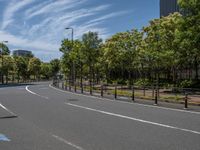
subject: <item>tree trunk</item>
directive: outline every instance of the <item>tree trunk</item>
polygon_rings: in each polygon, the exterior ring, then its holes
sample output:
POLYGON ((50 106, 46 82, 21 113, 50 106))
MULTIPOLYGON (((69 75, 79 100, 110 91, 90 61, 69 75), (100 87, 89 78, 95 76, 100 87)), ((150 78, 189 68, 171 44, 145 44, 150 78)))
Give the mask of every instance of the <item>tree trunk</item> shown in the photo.
POLYGON ((128 84, 129 88, 130 88, 132 84, 131 71, 128 71, 128 73, 129 85, 128 84))
POLYGON ((90 94, 92 94, 92 65, 90 63, 89 68, 89 72, 90 76, 89 74, 90 77, 89 78, 90 90, 90 94))
POLYGON ((6 73, 6 84, 8 84, 8 73, 6 73))
POLYGON ((80 70, 81 68, 80 73, 81 85, 81 89, 83 86, 83 65, 81 61, 81 66, 80 70))
POLYGON ((173 67, 173 80, 174 88, 176 85, 176 70, 174 66, 173 67))
POLYGON ((3 73, 1 79, 2 77, 1 81, 2 79, 2 84, 4 84, 4 76, 3 73))

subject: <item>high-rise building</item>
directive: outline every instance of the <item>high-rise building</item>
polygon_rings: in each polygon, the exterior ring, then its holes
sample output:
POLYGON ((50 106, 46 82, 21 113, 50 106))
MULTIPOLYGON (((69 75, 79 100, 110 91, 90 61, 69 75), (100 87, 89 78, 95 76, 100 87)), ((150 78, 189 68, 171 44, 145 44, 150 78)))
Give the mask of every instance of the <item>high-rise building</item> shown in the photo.
POLYGON ((167 16, 172 13, 177 12, 179 12, 178 2, 177 1, 179 0, 160 0, 160 17, 167 16))
POLYGON ((13 52, 13 56, 33 56, 32 52, 27 50, 14 50, 13 52))

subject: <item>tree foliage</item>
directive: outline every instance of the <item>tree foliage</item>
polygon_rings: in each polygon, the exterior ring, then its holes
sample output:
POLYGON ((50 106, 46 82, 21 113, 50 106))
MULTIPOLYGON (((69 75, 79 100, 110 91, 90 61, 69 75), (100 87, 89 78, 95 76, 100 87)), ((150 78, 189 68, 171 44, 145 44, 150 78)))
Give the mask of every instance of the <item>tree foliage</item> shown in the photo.
POLYGON ((130 85, 133 80, 141 79, 147 79, 152 81, 157 80, 157 76, 162 80, 166 80, 175 84, 183 79, 194 79, 193 75, 195 71, 197 81, 199 77, 198 72, 199 72, 200 54, 200 0, 179 0, 179 5, 182 13, 175 13, 168 16, 157 19, 151 20, 148 26, 143 27, 141 31, 134 29, 129 31, 117 33, 107 39, 103 43, 96 32, 89 32, 83 35, 81 40, 78 40, 74 42, 66 39, 62 41, 60 51, 63 52, 63 56, 61 60, 61 69, 65 72, 66 76, 70 76, 72 73, 72 64, 75 63, 76 69, 76 77, 80 77, 84 76, 84 78, 98 82, 101 77, 102 80, 113 81, 119 81, 125 83, 128 79, 130 85))

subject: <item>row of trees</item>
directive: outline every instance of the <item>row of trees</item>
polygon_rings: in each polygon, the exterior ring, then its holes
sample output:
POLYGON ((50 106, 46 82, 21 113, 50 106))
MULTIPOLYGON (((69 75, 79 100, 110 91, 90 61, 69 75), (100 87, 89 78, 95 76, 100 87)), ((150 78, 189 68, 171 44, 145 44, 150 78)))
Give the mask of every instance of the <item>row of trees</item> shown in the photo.
POLYGON ((145 27, 140 31, 135 29, 128 31, 115 34, 104 42, 98 37, 98 33, 94 32, 85 33, 80 40, 73 41, 66 39, 63 40, 60 50, 63 54, 61 61, 61 68, 63 73, 70 79, 74 81, 76 78, 80 79, 82 84, 82 78, 89 79, 90 83, 95 82, 99 82, 100 80, 124 82, 127 81, 131 85, 133 81, 141 78, 150 81, 160 80, 177 84, 179 80, 186 79, 190 80, 194 79, 197 81, 199 77, 200 49, 200 5, 199 1, 189 0, 179 0, 179 4, 182 12, 184 12, 184 16, 177 12, 166 17, 152 20, 149 25, 145 27), (192 72, 194 72, 195 76, 194 78, 192 72))
POLYGON ((49 63, 42 62, 40 59, 33 56, 9 56, 10 52, 7 46, 3 44, 1 44, 2 54, 0 58, 0 63, 1 83, 16 82, 24 82, 31 79, 33 80, 48 79, 49 79, 56 75, 59 71, 60 63, 58 59, 55 59, 53 60, 49 63))

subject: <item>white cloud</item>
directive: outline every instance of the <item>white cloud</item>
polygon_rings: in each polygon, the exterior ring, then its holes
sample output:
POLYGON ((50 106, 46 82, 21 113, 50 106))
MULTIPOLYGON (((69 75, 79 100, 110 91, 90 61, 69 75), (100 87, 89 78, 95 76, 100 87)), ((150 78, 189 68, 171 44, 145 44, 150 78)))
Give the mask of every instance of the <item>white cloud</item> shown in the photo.
POLYGON ((119 16, 129 13, 129 11, 118 11, 120 12, 115 12, 108 14, 105 15, 97 18, 89 21, 88 24, 96 22, 101 22, 107 20, 107 19, 119 16))
POLYGON ((48 41, 30 40, 20 37, 17 37, 11 34, 6 32, 0 31, 0 41, 7 40, 5 41, 9 41, 9 45, 11 45, 18 48, 27 49, 38 51, 53 52, 53 51, 58 50, 59 46, 59 45, 49 43, 48 41))
POLYGON ((52 0, 47 0, 34 6, 26 10, 25 13, 26 17, 27 17, 33 13, 41 9, 45 6, 48 5, 51 1, 52 0))
POLYGON ((55 13, 62 12, 64 10, 75 7, 81 4, 87 0, 58 0, 60 1, 56 1, 52 3, 46 2, 44 2, 40 4, 35 6, 36 7, 31 8, 28 10, 27 10, 25 14, 26 14, 26 18, 29 19, 38 15, 46 14, 51 13, 55 13))
POLYGON ((8 25, 12 23, 14 19, 13 18, 13 17, 17 11, 21 9, 27 5, 33 2, 33 0, 27 0, 19 1, 13 0, 15 1, 11 1, 8 5, 6 9, 3 14, 3 19, 1 27, 2 30, 6 28, 8 25))
MULTIPOLYGON (((103 5, 95 7, 94 7, 87 9, 81 9, 75 10, 71 12, 65 14, 65 13, 57 15, 58 14, 51 15, 51 16, 46 18, 38 24, 33 25, 32 27, 23 32, 24 36, 27 35, 28 35, 29 38, 33 39, 36 37, 40 40, 46 39, 46 40, 55 42, 56 41, 61 37, 60 35, 64 32, 64 28, 69 26, 73 26, 73 24, 79 20, 84 18, 87 17, 94 15, 98 12, 107 8, 110 5, 103 5)), ((97 26, 97 24, 92 24, 85 26, 83 23, 78 26, 83 29, 81 31, 86 31, 87 31, 93 26, 97 26)), ((79 29, 78 30, 76 26, 75 29, 76 30, 80 31, 79 29)), ((81 32, 79 32, 77 33, 81 34, 81 32)))
POLYGON ((38 56, 43 59, 46 59, 60 56, 61 53, 57 50, 59 49, 61 40, 65 37, 65 38, 70 37, 70 33, 64 29, 67 27, 73 27, 75 39, 79 39, 85 33, 89 31, 98 32, 101 38, 104 39, 111 35, 109 33, 108 27, 104 27, 100 25, 103 21, 108 21, 108 19, 128 13, 128 11, 124 11, 116 12, 106 13, 112 5, 107 4, 103 5, 86 5, 83 8, 82 4, 90 0, 47 0, 43 1, 37 0, 12 0, 8 5, 5 10, 3 14, 3 22, 0 31, 0 40, 8 40, 9 44, 12 48, 16 48, 32 50, 38 56), (20 15, 20 20, 23 22, 17 22, 19 18, 16 18, 15 14, 20 15), (12 26, 12 30, 10 30, 10 24, 15 26, 12 26), (31 7, 27 6, 32 3, 31 7), (17 32, 13 32, 13 30, 17 30, 17 32), (89 19, 95 17, 95 19, 89 19), (20 11, 20 14, 17 13, 20 11), (69 36, 66 34, 69 33, 69 36))

